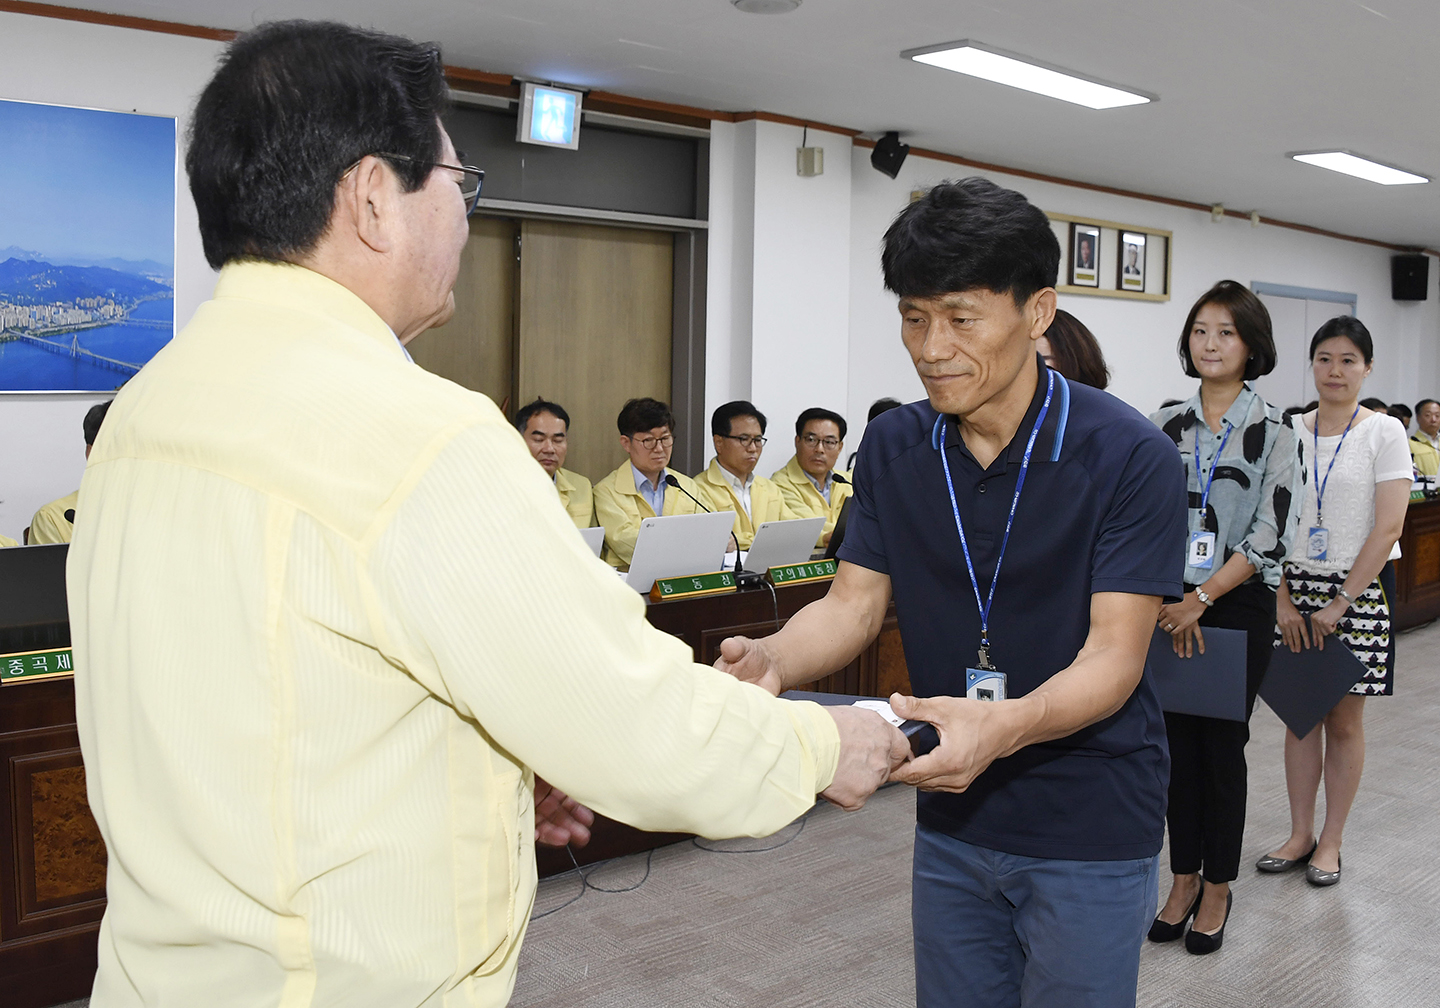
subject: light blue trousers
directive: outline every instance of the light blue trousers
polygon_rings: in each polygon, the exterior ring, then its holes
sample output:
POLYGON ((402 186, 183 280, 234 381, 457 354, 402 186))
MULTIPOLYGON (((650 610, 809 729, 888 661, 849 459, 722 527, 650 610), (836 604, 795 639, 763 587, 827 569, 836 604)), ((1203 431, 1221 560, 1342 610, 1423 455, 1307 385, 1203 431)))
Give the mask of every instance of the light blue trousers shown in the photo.
POLYGON ((1141 942, 1155 915, 1158 896, 1158 857, 1117 861, 1083 861, 1033 858, 1003 853, 969 844, 924 826, 917 826, 914 854, 912 911, 918 1008, 1135 1008, 1141 942))

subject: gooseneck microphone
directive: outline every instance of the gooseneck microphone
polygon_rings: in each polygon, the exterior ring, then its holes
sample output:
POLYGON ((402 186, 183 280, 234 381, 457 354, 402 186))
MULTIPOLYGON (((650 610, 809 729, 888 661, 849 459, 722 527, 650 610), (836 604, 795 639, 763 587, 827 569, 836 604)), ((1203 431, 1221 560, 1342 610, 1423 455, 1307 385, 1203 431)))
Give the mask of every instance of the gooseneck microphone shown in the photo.
POLYGON ((840 474, 841 473, 831 471, 831 479, 835 482, 841 484, 849 484, 852 482, 840 474))
POLYGON ((713 513, 712 509, 707 506, 692 494, 685 490, 673 474, 666 473, 664 481, 666 486, 679 490, 683 493, 708 513, 713 513))

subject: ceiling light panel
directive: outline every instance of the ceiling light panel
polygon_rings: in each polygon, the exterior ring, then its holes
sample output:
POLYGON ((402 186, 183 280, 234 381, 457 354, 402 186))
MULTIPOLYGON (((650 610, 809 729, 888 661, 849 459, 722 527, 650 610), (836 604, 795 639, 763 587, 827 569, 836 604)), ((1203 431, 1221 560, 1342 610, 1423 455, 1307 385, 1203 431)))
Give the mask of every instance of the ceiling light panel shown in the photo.
POLYGON ((1348 151, 1335 150, 1333 151, 1301 152, 1287 155, 1295 160, 1384 185, 1410 185, 1430 182, 1430 178, 1375 161, 1348 151))
POLYGON ((1148 103, 1157 100, 1157 96, 1088 78, 1065 69, 1045 64, 1021 55, 985 46, 970 39, 941 45, 903 51, 901 57, 1095 109, 1103 109, 1148 103))

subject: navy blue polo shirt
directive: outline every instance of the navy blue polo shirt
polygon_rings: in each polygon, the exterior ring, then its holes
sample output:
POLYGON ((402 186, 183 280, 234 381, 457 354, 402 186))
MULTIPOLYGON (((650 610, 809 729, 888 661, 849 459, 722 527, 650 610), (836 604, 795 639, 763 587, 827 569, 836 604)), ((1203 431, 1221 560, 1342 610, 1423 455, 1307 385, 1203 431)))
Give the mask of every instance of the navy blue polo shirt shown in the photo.
MULTIPOLYGON (((1106 393, 1057 376, 1054 399, 1036 441, 988 622, 992 664, 1008 675, 1008 696, 1023 696, 1072 663, 1087 639, 1091 593, 1118 592, 1180 598, 1187 524, 1186 474, 1174 443, 1140 413, 1106 393)), ((1035 858, 1111 860, 1151 857, 1161 848, 1169 764, 1161 711, 1149 669, 1120 711, 1066 738, 1032 745, 991 764, 964 793, 919 792, 920 823, 977 846, 1035 858)), ((916 696, 965 695, 965 669, 976 664, 981 621, 953 517, 939 451, 931 440, 938 413, 924 400, 883 413, 864 431, 848 527, 839 559, 890 575, 912 688, 916 696)), ((1035 397, 1012 442, 987 469, 965 447, 953 416, 941 426, 958 504, 983 598, 989 589, 1024 450, 1046 393, 1047 369, 1041 364, 1035 397)))

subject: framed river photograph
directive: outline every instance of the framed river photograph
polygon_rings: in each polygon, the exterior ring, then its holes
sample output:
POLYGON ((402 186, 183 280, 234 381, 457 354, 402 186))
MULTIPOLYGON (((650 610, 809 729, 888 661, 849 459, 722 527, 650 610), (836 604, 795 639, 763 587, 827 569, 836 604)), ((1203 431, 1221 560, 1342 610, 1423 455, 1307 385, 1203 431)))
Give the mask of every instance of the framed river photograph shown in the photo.
POLYGON ((1119 234, 1120 254, 1118 258, 1118 272, 1116 282, 1116 290, 1145 291, 1146 247, 1146 237, 1145 233, 1121 230, 1119 234))
POLYGON ((0 392, 107 391, 120 387, 172 338, 174 325, 176 122, 173 118, 0 99, 0 132, 8 155, 0 160, 0 392))
POLYGON ((1099 265, 1101 228, 1079 223, 1072 223, 1070 229, 1070 248, 1069 281, 1072 286, 1098 287, 1100 283, 1099 265))

